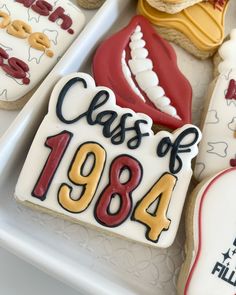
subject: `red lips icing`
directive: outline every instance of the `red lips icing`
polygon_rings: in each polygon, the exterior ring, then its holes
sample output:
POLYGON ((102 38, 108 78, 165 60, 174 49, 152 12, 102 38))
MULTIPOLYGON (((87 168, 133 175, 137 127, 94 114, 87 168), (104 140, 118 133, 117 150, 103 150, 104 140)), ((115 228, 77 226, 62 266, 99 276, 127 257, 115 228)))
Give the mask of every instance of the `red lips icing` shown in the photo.
POLYGON ((177 60, 175 52, 171 45, 160 37, 145 18, 141 16, 135 16, 131 21, 128 26, 103 42, 97 50, 93 62, 93 72, 95 80, 97 84, 111 88, 115 92, 118 106, 132 109, 136 112, 141 112, 150 116, 155 124, 164 126, 171 129, 175 129, 180 127, 187 123, 191 123, 191 111, 192 89, 188 81, 180 71, 177 65, 177 60), (170 105, 176 109, 179 119, 158 109, 149 99, 146 93, 141 90, 132 74, 132 79, 147 102, 144 102, 136 92, 131 87, 123 73, 121 60, 124 49, 126 53, 126 63, 130 57, 130 50, 129 45, 131 36, 134 32, 138 25, 141 27, 141 31, 143 35, 142 39, 146 42, 145 47, 149 53, 147 58, 151 59, 153 63, 153 67, 152 71, 156 73, 159 79, 159 85, 165 90, 165 96, 171 100, 170 105))

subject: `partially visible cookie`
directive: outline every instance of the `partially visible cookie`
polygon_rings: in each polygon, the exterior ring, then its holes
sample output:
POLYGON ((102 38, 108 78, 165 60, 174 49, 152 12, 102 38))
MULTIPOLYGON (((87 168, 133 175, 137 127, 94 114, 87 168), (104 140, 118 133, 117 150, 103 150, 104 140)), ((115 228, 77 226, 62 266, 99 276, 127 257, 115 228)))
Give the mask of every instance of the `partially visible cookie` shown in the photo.
POLYGON ((197 3, 202 2, 202 0, 147 0, 148 3, 154 8, 167 13, 174 14, 179 12, 184 9, 197 3))
POLYGON ((199 181, 231 166, 236 166, 236 85, 236 58, 235 54, 236 50, 236 28, 230 33, 230 38, 225 41, 218 52, 215 61, 215 71, 217 76, 206 100, 207 103, 202 122, 202 126, 203 138, 200 145, 199 154, 197 158, 194 174, 196 179, 199 181))
POLYGON ((190 197, 190 201, 186 217, 187 242, 186 247, 186 259, 181 270, 178 282, 178 295, 234 295, 236 291, 236 274, 235 270, 236 262, 236 189, 235 181, 236 177, 236 168, 230 168, 204 181, 198 185, 190 197))
POLYGON ((179 12, 188 7, 192 6, 197 3, 202 2, 207 2, 207 1, 213 4, 215 8, 220 9, 221 9, 221 7, 225 1, 225 0, 180 0, 147 0, 148 3, 154 8, 167 13, 174 14, 179 12))
POLYGON ((80 9, 69 1, 59 0, 35 1, 19 0, 15 1, 1 0, 0 3, 0 108, 11 110, 21 108, 33 94, 42 81, 75 39, 85 23, 85 18, 80 9))
POLYGON ((173 130, 191 122, 191 113, 192 89, 190 83, 182 73, 178 67, 176 54, 172 46, 158 34, 155 31, 151 24, 143 16, 135 16, 126 27, 121 30, 102 42, 98 48, 94 57, 93 64, 93 73, 97 84, 111 88, 116 94, 118 105, 134 110, 136 112, 142 112, 151 117, 156 127, 173 130))
POLYGON ((100 7, 105 1, 106 0, 77 0, 78 4, 82 7, 86 9, 95 9, 100 7))
POLYGON ((158 32, 166 39, 174 42, 198 58, 203 59, 211 57, 222 43, 224 39, 224 20, 228 5, 228 1, 222 1, 221 10, 212 3, 208 2, 199 3, 187 8, 176 14, 170 14, 157 10, 148 4, 147 0, 138 0, 138 13, 146 17, 155 27, 158 32))

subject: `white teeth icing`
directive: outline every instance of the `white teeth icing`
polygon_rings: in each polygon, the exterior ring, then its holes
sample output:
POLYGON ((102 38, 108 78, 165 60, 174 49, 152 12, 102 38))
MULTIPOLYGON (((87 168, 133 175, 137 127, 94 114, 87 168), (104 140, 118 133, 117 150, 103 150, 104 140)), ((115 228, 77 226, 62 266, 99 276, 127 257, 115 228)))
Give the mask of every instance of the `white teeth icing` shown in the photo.
POLYGON ((152 101, 157 99, 160 98, 164 97, 165 93, 164 89, 160 86, 155 86, 153 87, 148 89, 146 92, 148 96, 152 101))
POLYGON ((156 73, 151 70, 146 70, 148 71, 145 71, 137 73, 136 78, 136 80, 140 88, 146 92, 149 88, 154 87, 156 85, 158 85, 159 81, 157 76, 156 73))
POLYGON ((132 79, 132 75, 128 66, 126 62, 126 54, 125 49, 122 53, 122 61, 121 59, 122 66, 122 70, 125 77, 130 86, 135 93, 145 102, 147 101, 145 99, 138 88, 135 84, 133 80, 132 79))
POLYGON ((142 32, 137 32, 137 33, 131 36, 131 41, 136 41, 142 39, 143 35, 142 32))
POLYGON ((146 44, 146 42, 142 39, 134 41, 132 41, 130 42, 129 46, 131 50, 139 48, 143 48, 146 44))
POLYGON ((131 51, 131 55, 132 59, 145 59, 148 55, 148 50, 145 48, 136 48, 138 49, 134 49, 131 51))
POLYGON ((144 60, 139 59, 135 60, 132 59, 128 61, 129 66, 133 74, 136 75, 141 72, 148 71, 148 70, 152 70, 153 66, 153 64, 151 60, 149 59, 142 59, 144 60))
POLYGON ((168 105, 169 106, 164 106, 162 109, 162 111, 174 117, 178 116, 177 115, 176 109, 172 106, 168 105))
POLYGON ((123 72, 128 82, 132 88, 140 97, 144 102, 145 99, 132 79, 131 71, 135 78, 138 85, 146 94, 152 103, 161 111, 180 120, 182 119, 178 115, 175 107, 171 106, 170 98, 166 97, 164 89, 159 85, 159 79, 157 74, 153 70, 153 63, 151 59, 147 58, 149 54, 148 50, 145 47, 146 43, 143 39, 143 34, 141 31, 141 27, 137 26, 134 32, 131 36, 129 46, 131 50, 131 58, 127 63, 125 59, 125 51, 123 52, 122 57, 122 66, 123 72))

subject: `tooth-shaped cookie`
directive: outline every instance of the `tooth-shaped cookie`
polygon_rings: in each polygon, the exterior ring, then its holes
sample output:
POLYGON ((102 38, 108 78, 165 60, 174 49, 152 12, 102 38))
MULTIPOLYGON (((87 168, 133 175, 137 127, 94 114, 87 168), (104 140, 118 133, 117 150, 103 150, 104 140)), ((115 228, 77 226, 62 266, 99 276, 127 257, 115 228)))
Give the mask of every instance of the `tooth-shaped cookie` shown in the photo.
POLYGON ((110 89, 103 87, 96 87, 94 81, 91 76, 81 73, 76 73, 63 78, 56 86, 51 96, 48 113, 41 125, 33 142, 17 184, 15 195, 18 200, 26 204, 35 205, 71 219, 72 221, 85 223, 132 240, 159 247, 169 247, 174 240, 177 231, 182 209, 192 174, 191 161, 198 151, 197 145, 201 137, 198 128, 192 125, 186 125, 177 130, 172 134, 166 131, 162 131, 154 135, 152 131, 152 119, 143 113, 136 113, 129 109, 117 106, 114 93, 110 89))
POLYGON ((8 1, 10 0, 0 0, 0 87, 5 89, 5 95, 0 95, 0 108, 11 109, 16 109, 23 106, 46 76, 76 37, 81 30, 85 22, 85 17, 77 6, 73 5, 69 0, 59 0, 55 2, 54 0, 41 1, 37 0, 32 1, 24 0, 8 1))
MULTIPOLYGON (((174 14, 179 12, 188 7, 192 6, 197 3, 205 1, 208 1, 206 0, 147 0, 148 3, 154 8, 158 10, 163 11, 167 13, 174 14)), ((222 6, 225 1, 226 0, 209 0, 216 8, 221 9, 222 6)))
POLYGON ((200 184, 193 192, 186 217, 187 239, 187 244, 186 248, 187 252, 186 260, 181 271, 178 284, 179 295, 236 295, 236 187, 235 183, 236 175, 236 168, 229 168, 207 180, 200 184))
POLYGON ((115 93, 117 98, 117 102, 120 106, 130 108, 136 112, 142 112, 150 116, 156 125, 160 126, 164 126, 170 129, 175 129, 191 122, 191 110, 192 90, 188 81, 180 71, 177 65, 176 55, 172 46, 158 35, 147 20, 141 16, 135 16, 125 28, 101 43, 97 50, 93 62, 93 74, 98 85, 103 85, 112 89, 115 93))
POLYGON ((219 74, 213 82, 211 86, 207 99, 207 104, 204 116, 205 117, 202 126, 203 138, 200 145, 199 154, 196 161, 196 165, 194 173, 196 179, 201 180, 231 166, 236 164, 236 113, 236 59, 235 55, 236 49, 236 28, 231 33, 230 38, 223 44, 219 50, 219 57, 216 59, 221 62, 215 65, 219 74), (200 164, 204 164, 204 170, 200 164))
POLYGON ((204 59, 213 55, 224 40, 224 20, 229 1, 221 1, 222 5, 220 9, 210 2, 205 2, 199 3, 187 8, 176 14, 169 14, 158 10, 150 6, 146 0, 138 0, 138 13, 146 17, 155 27, 160 34, 166 39, 174 42, 182 47, 192 54, 199 58, 204 59))

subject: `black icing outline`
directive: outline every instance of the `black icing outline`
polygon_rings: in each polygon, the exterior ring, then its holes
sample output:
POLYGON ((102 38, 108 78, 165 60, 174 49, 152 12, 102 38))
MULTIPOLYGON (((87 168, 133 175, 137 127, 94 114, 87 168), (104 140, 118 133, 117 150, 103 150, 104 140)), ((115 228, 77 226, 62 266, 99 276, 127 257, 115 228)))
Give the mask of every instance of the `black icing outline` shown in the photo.
POLYGON ((59 95, 56 107, 56 113, 59 120, 66 124, 72 124, 77 122, 81 119, 85 117, 88 124, 92 126, 97 124, 103 128, 102 133, 105 138, 110 138, 113 145, 123 144, 126 138, 126 131, 135 131, 136 135, 127 141, 127 147, 130 149, 134 149, 138 148, 141 144, 143 137, 150 136, 149 132, 142 133, 140 128, 140 124, 148 124, 147 120, 141 119, 134 121, 134 126, 130 127, 125 127, 125 124, 128 117, 132 118, 133 114, 128 112, 121 115, 120 121, 112 131, 111 129, 113 124, 118 117, 118 113, 114 110, 101 110, 97 115, 96 113, 96 118, 93 118, 94 111, 98 109, 107 103, 110 97, 109 91, 105 90, 101 90, 95 94, 87 110, 73 119, 69 120, 65 119, 62 113, 62 109, 63 103, 68 91, 74 84, 78 82, 82 82, 84 88, 87 88, 87 82, 82 78, 77 77, 73 78, 66 83, 62 89, 59 95), (103 122, 103 117, 110 116, 105 120, 103 122), (99 99, 104 96, 103 100, 99 99), (133 144, 134 141, 137 144, 133 144))
MULTIPOLYGON (((93 214, 94 217, 98 223, 107 228, 113 228, 118 227, 126 221, 129 217, 133 209, 133 201, 132 194, 135 189, 139 186, 142 180, 143 176, 143 168, 141 163, 140 162, 140 161, 128 154, 120 154, 120 155, 113 159, 113 160, 110 165, 109 170, 109 181, 108 183, 102 191, 99 196, 94 207, 93 214), (129 194, 131 204, 129 212, 126 218, 118 224, 117 225, 109 226, 98 219, 96 212, 97 211, 97 207, 99 203, 102 198, 104 191, 111 185, 111 181, 110 176, 111 168, 113 164, 118 158, 122 157, 125 156, 126 156, 136 161, 137 161, 138 164, 140 168, 140 178, 138 183, 137 186, 130 191, 129 194)), ((107 213, 112 216, 114 216, 119 212, 122 207, 123 202, 121 197, 120 200, 120 205, 116 213, 111 213, 109 210, 111 202, 110 200, 108 207, 107 208, 107 213)), ((120 174, 120 176, 125 169, 129 170, 130 175, 129 179, 126 183, 131 179, 131 175, 132 171, 128 168, 130 167, 125 166, 122 170, 121 168, 120 174)), ((117 194, 118 195, 120 196, 121 195, 117 194)))
MULTIPOLYGON (((144 197, 143 197, 138 201, 137 202, 133 210, 133 212, 130 218, 131 220, 142 224, 147 228, 145 234, 146 239, 151 242, 156 243, 158 243, 160 237, 163 231, 168 231, 171 224, 172 220, 167 217, 167 215, 170 203, 171 203, 171 198, 166 211, 166 217, 170 222, 168 229, 163 229, 161 233, 160 233, 156 241, 150 239, 148 236, 149 231, 152 228, 145 223, 136 219, 135 218, 135 212, 137 208, 142 201, 146 196, 152 189, 161 179, 164 175, 170 175, 175 177, 176 178, 176 182, 173 188, 172 193, 173 195, 173 192, 178 181, 178 177, 170 173, 166 172, 167 173, 163 173, 161 176, 154 184, 144 195, 144 197)), ((156 198, 150 205, 147 209, 160 197, 160 199, 162 194, 159 194, 156 198)), ((154 217, 157 216, 146 211, 147 213, 154 217)), ((160 202, 159 202, 156 207, 156 212, 158 208, 160 203, 160 202)), ((171 197, 172 199, 172 196, 171 197)))
POLYGON ((182 153, 189 153, 191 152, 191 148, 197 142, 199 138, 199 134, 198 129, 197 129, 193 127, 189 127, 179 134, 173 143, 172 142, 169 136, 162 138, 157 147, 157 155, 162 158, 166 156, 171 149, 170 155, 169 170, 172 174, 176 174, 180 172, 182 170, 183 164, 181 157, 177 154, 182 153), (181 145, 181 142, 187 135, 191 134, 195 135, 195 137, 191 143, 181 145), (175 164, 177 160, 178 164, 177 168, 175 168, 175 164))
POLYGON ((233 243, 233 244, 236 248, 236 236, 235 239, 233 243))
POLYGON ((87 83, 85 79, 79 77, 75 77, 75 78, 70 79, 63 87, 61 90, 59 95, 58 98, 56 106, 56 114, 60 121, 66 124, 72 124, 78 121, 78 118, 77 118, 70 120, 66 120, 62 114, 62 109, 63 103, 69 89, 76 83, 80 82, 83 84, 84 88, 86 88, 88 87, 87 83))
MULTIPOLYGON (((66 183, 62 183, 59 188, 57 193, 57 197, 58 203, 62 208, 68 212, 75 214, 79 214, 85 211, 90 205, 93 200, 96 193, 102 177, 106 163, 107 157, 107 153, 104 147, 100 144, 94 141, 88 141, 83 143, 77 148, 77 149, 72 159, 69 167, 67 173, 68 180, 72 183, 77 186, 83 187, 82 191, 79 198, 78 197, 77 201, 80 200, 83 195, 86 188, 86 185, 79 185, 71 180, 69 176, 69 173, 71 169, 75 159, 78 152, 82 147, 83 146, 87 144, 96 144, 100 146, 105 152, 105 159, 103 167, 93 196, 87 207, 83 210, 78 212, 74 212, 67 209, 60 203, 59 196, 59 192, 62 186, 65 185, 71 189, 71 190, 74 188, 66 183)), ((94 157, 93 165, 91 169, 90 168, 90 172, 87 176, 89 175, 95 166, 96 164, 96 157, 94 157)), ((82 172, 84 163, 85 163, 89 155, 95 153, 89 152, 91 153, 88 153, 86 158, 84 162, 81 167, 80 172, 82 172)), ((81 174, 83 177, 82 173, 81 174)))

